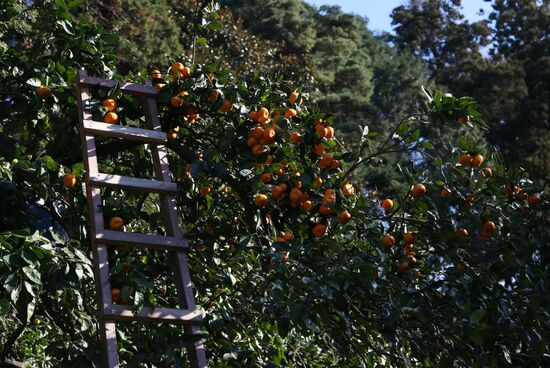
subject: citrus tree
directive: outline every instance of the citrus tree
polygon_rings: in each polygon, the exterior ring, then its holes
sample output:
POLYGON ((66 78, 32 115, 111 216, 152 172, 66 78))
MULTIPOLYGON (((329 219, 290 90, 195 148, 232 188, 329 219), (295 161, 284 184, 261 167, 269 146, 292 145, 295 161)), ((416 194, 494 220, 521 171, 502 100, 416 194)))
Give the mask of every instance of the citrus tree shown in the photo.
MULTIPOLYGON (((339 117, 320 112, 306 91, 275 76, 260 76, 246 82, 213 65, 173 63, 169 68, 148 69, 131 78, 138 82, 151 81, 157 88, 161 123, 168 134, 172 174, 179 187, 178 203, 182 217, 181 226, 192 245, 189 260, 199 304, 205 309, 204 338, 212 367, 259 366, 325 367, 330 366, 539 366, 548 363, 548 216, 544 188, 535 187, 523 170, 505 168, 497 150, 477 144, 471 133, 486 127, 473 100, 427 90, 422 106, 381 133, 360 125, 361 141, 355 148, 344 145, 333 132, 339 117), (353 174, 365 165, 376 165, 395 152, 404 152, 410 163, 394 167, 408 189, 383 198, 353 174), (429 134, 438 130, 449 132, 444 139, 429 134)), ((74 90, 74 78, 79 67, 96 76, 110 77, 115 60, 109 50, 114 39, 93 26, 70 20, 68 5, 45 3, 49 8, 28 10, 22 2, 10 1, 2 14, 2 29, 14 30, 14 14, 27 14, 26 26, 52 30, 23 48, 25 39, 3 33, 1 73, 1 190, 3 194, 0 242, 0 334, 2 362, 9 358, 43 367, 99 366, 92 273, 74 90)), ((136 306, 177 306, 166 253, 120 247, 109 250, 114 302, 136 306)), ((184 366, 186 338, 180 327, 120 324, 118 350, 126 367, 184 366)), ((156 196, 107 189, 103 191, 105 222, 118 231, 164 234, 156 196)), ((140 177, 153 176, 148 147, 108 140, 97 140, 101 172, 140 177)), ((113 90, 93 92, 94 121, 145 127, 139 101, 113 90)))

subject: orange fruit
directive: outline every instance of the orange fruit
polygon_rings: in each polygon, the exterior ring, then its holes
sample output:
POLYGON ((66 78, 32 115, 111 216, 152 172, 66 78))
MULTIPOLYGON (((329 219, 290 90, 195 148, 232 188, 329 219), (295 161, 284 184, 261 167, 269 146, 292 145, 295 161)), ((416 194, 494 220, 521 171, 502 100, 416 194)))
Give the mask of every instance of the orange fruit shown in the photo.
POLYGON ((223 100, 220 106, 220 111, 224 112, 225 113, 229 112, 233 109, 233 105, 232 101, 225 99, 227 100, 223 100))
POLYGON ((486 231, 484 230, 480 232, 480 238, 484 240, 488 240, 491 239, 492 235, 492 232, 486 231))
POLYGON ((517 194, 517 198, 520 200, 527 200, 529 196, 528 193, 522 191, 517 194))
POLYGON ((414 198, 418 198, 423 196, 426 192, 427 190, 425 186, 422 184, 418 183, 414 185, 412 189, 412 195, 414 198))
POLYGON ((158 83, 154 85, 157 90, 159 91, 167 84, 162 83, 158 83))
POLYGON ((476 197, 472 194, 468 194, 466 197, 466 201, 470 203, 474 202, 475 198, 476 197))
POLYGON ((181 107, 183 104, 183 99, 178 96, 173 96, 170 100, 170 104, 174 107, 181 107))
POLYGON ((52 95, 51 90, 47 87, 42 85, 42 86, 37 87, 36 90, 35 90, 38 95, 44 99, 49 97, 52 95))
POLYGON ((294 109, 287 109, 284 114, 284 115, 287 119, 291 119, 297 116, 297 111, 294 109))
POLYGON ((316 126, 323 123, 323 119, 318 119, 314 121, 314 125, 316 125, 316 126))
POLYGON ((280 186, 275 186, 277 187, 272 188, 271 194, 274 199, 279 200, 284 196, 286 189, 280 186))
POLYGON ((326 234, 326 225, 321 224, 317 224, 313 227, 312 231, 313 235, 318 238, 324 237, 326 234))
POLYGON ((388 211, 392 209, 394 204, 392 200, 388 198, 386 199, 384 199, 381 205, 381 206, 384 210, 388 211))
POLYGON ((265 172, 260 175, 260 180, 264 183, 268 183, 272 181, 272 175, 270 173, 266 172, 265 172))
POLYGON ((179 72, 181 73, 185 67, 181 62, 177 62, 171 65, 171 71, 174 72, 179 72))
POLYGON ((333 163, 333 159, 332 155, 328 154, 324 155, 319 161, 319 166, 323 168, 327 168, 331 167, 332 163, 333 163))
POLYGON ((268 201, 268 199, 267 195, 263 194, 259 194, 255 197, 254 201, 256 205, 257 206, 261 208, 267 205, 268 201))
POLYGON ((441 192, 440 193, 440 194, 442 198, 447 199, 450 195, 451 193, 449 189, 445 188, 443 188, 441 192))
POLYGON ((340 161, 338 160, 333 160, 331 165, 330 168, 334 170, 335 170, 339 169, 341 165, 340 166, 340 161))
POLYGON ((268 119, 269 117, 269 111, 267 108, 263 107, 262 107, 258 110, 257 115, 259 121, 264 121, 268 119))
POLYGON ((290 193, 290 197, 291 201, 296 202, 297 202, 301 201, 302 197, 302 193, 299 189, 295 188, 293 189, 292 189, 290 193))
POLYGON ((122 218, 117 216, 115 216, 110 219, 109 226, 110 229, 113 230, 117 231, 122 230, 123 226, 124 226, 124 222, 122 218))
POLYGON ((252 147, 252 153, 254 156, 258 156, 262 154, 264 151, 264 146, 259 144, 258 144, 252 147))
POLYGON ((111 124, 116 124, 118 121, 118 116, 116 113, 112 112, 108 112, 104 117, 104 123, 111 124))
POLYGON ((528 196, 528 203, 531 205, 537 204, 541 199, 541 197, 539 193, 533 193, 528 196))
POLYGON ((189 67, 185 67, 180 71, 181 77, 186 78, 190 77, 191 75, 191 69, 189 67))
POLYGON ((121 295, 121 290, 117 288, 112 288, 111 293, 113 303, 117 304, 121 304, 123 301, 121 295))
POLYGON ((220 94, 219 91, 215 90, 212 90, 208 98, 209 101, 211 102, 216 101, 220 94))
POLYGON ((301 202, 301 207, 303 211, 308 212, 310 211, 313 205, 312 201, 308 200, 301 202))
POLYGON ((415 242, 417 238, 415 234, 410 232, 409 232, 404 235, 403 240, 405 244, 411 244, 415 242))
POLYGON ((319 177, 316 177, 315 180, 315 187, 320 188, 321 188, 323 184, 323 180, 319 177))
POLYGON ((327 127, 326 126, 325 134, 325 138, 330 139, 332 139, 334 136, 334 128, 331 126, 327 127))
POLYGON ((63 176, 63 183, 65 187, 71 188, 75 186, 77 181, 76 180, 75 176, 72 174, 67 174, 63 176))
POLYGON ((396 242, 394 237, 392 235, 388 234, 385 234, 381 239, 382 244, 384 248, 384 249, 388 249, 392 247, 396 242))
POLYGON ((271 139, 275 138, 276 134, 275 130, 272 128, 265 128, 263 132, 263 138, 267 140, 271 140, 271 139))
POLYGON ((185 97, 189 95, 190 94, 186 91, 183 90, 179 92, 178 95, 179 97, 183 99, 185 97))
POLYGON ((283 237, 285 241, 290 241, 294 239, 294 234, 290 231, 286 230, 283 237))
POLYGON ((462 153, 459 157, 459 163, 463 166, 467 166, 471 165, 473 159, 472 156, 466 153, 462 153))
POLYGON ((313 152, 318 155, 320 155, 324 153, 325 151, 325 147, 323 145, 319 145, 314 147, 313 152))
POLYGON ((409 268, 410 264, 409 262, 402 262, 399 266, 399 271, 403 272, 409 268))
POLYGON ((290 104, 294 104, 297 99, 299 95, 300 94, 296 91, 295 91, 291 93, 289 97, 289 102, 290 104))
POLYGON ((112 111, 116 109, 117 108, 117 104, 115 100, 110 98, 102 101, 101 105, 105 107, 110 111, 112 111))
POLYGON ((209 194, 211 192, 212 188, 209 186, 204 186, 202 187, 201 187, 199 191, 201 195, 205 196, 209 194))
POLYGON ((172 130, 170 130, 167 134, 167 138, 170 139, 176 139, 177 137, 177 135, 176 131, 172 130))
POLYGON ((321 205, 319 208, 319 213, 323 215, 331 215, 335 213, 336 212, 332 209, 324 205, 321 205))
POLYGON ((472 166, 477 168, 478 167, 483 163, 484 159, 485 158, 481 155, 477 155, 473 157, 471 164, 472 166))
POLYGON ((258 143, 258 141, 255 137, 251 136, 247 139, 247 146, 251 148, 257 145, 258 143))
POLYGON ((496 229, 496 227, 495 223, 489 220, 485 222, 484 227, 484 231, 491 233, 496 229))
POLYGON ((411 251, 413 249, 414 245, 415 244, 405 244, 404 247, 406 253, 411 251))
POLYGON ((510 186, 506 189, 508 197, 513 197, 513 195, 516 195, 521 192, 521 188, 518 186, 510 186))
POLYGON ((351 196, 355 194, 355 189, 351 183, 347 183, 342 186, 342 190, 345 196, 347 197, 351 196))
POLYGON ((465 124, 469 122, 470 121, 470 117, 468 116, 459 116, 457 120, 460 124, 465 124))
POLYGON ((251 133, 253 137, 259 140, 259 139, 263 138, 263 135, 264 129, 258 126, 256 126, 252 131, 251 133))
POLYGON ((155 69, 151 71, 150 74, 151 79, 160 79, 162 78, 162 74, 161 73, 158 69, 155 69))
POLYGON ((487 167, 482 169, 479 171, 479 174, 481 178, 489 178, 493 175, 492 170, 491 168, 487 167))
POLYGON ((464 272, 466 270, 466 266, 463 262, 459 262, 461 263, 456 264, 456 267, 459 271, 464 272))
POLYGON ((338 215, 340 223, 345 224, 349 222, 352 217, 351 213, 348 211, 343 211, 338 215))
POLYGON ((297 132, 293 132, 290 136, 290 140, 291 142, 296 144, 300 142, 302 138, 300 134, 297 132))
POLYGON ((469 235, 467 229, 463 228, 461 228, 457 230, 456 234, 459 236, 463 237, 467 237, 469 235))
POLYGON ((326 133, 326 129, 323 125, 319 124, 321 125, 317 125, 315 129, 316 129, 317 134, 320 138, 324 138, 325 137, 327 132, 326 133))
POLYGON ((333 193, 328 193, 330 194, 325 193, 322 200, 323 204, 334 204, 336 200, 335 194, 333 193))

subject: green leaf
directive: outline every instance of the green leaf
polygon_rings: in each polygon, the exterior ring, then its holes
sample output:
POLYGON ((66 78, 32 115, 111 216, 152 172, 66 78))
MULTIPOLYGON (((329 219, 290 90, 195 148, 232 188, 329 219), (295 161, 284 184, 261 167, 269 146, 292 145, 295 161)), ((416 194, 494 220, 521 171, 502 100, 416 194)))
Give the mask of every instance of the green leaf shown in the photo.
POLYGON ((481 309, 473 312, 470 316, 470 324, 473 325, 478 324, 485 316, 486 315, 486 311, 481 309))
POLYGON ((223 28, 223 26, 220 22, 214 21, 212 22, 210 22, 207 26, 208 29, 213 30, 218 30, 223 28))
POLYGON ((434 146, 428 141, 423 141, 421 144, 424 148, 432 150, 434 149, 434 146))
POLYGON ((60 166, 55 162, 51 156, 47 155, 43 157, 43 159, 45 163, 48 170, 53 171, 58 171, 60 166))

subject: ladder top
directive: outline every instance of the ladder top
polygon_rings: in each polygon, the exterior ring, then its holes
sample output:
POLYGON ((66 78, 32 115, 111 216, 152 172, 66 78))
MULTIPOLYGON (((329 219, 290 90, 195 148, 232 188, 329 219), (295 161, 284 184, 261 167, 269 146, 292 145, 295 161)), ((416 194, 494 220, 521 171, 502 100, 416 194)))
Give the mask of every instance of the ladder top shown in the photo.
POLYGON ((156 88, 152 86, 145 85, 119 81, 113 80, 107 80, 99 78, 79 74, 79 78, 78 81, 81 86, 94 87, 98 87, 102 89, 109 89, 114 88, 117 83, 120 83, 120 87, 123 92, 133 95, 137 96, 157 98, 158 92, 156 88))

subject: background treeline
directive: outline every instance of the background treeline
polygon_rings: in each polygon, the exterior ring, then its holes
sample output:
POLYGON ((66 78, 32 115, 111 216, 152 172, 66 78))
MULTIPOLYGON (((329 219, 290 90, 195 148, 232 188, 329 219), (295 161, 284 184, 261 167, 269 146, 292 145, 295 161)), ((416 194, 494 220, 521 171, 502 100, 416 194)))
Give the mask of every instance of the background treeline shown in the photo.
MULTIPOLYGON (((169 0, 151 1, 112 0, 108 1, 87 1, 78 12, 99 23, 108 31, 118 34, 119 71, 124 74, 152 66, 167 65, 176 58, 206 62, 216 62, 245 78, 257 72, 281 73, 302 87, 315 92, 312 97, 323 111, 335 112, 338 116, 337 128, 351 144, 360 138, 362 126, 368 125, 371 131, 385 131, 406 112, 416 109, 421 86, 441 88, 459 96, 472 96, 483 106, 482 110, 492 129, 486 137, 487 143, 499 147, 507 163, 523 166, 540 185, 550 178, 550 147, 549 112, 550 90, 550 9, 548 0, 493 0, 492 11, 481 21, 471 23, 461 15, 461 0, 415 0, 392 11, 394 34, 374 34, 368 27, 368 20, 356 15, 345 13, 337 6, 314 7, 300 0, 223 0, 222 19, 212 24, 208 35, 199 34, 196 22, 201 1, 185 0, 173 1, 169 0)), ((363 171, 370 185, 381 190, 392 190, 399 186, 399 178, 390 176, 385 167, 399 161, 399 156, 363 171)))

